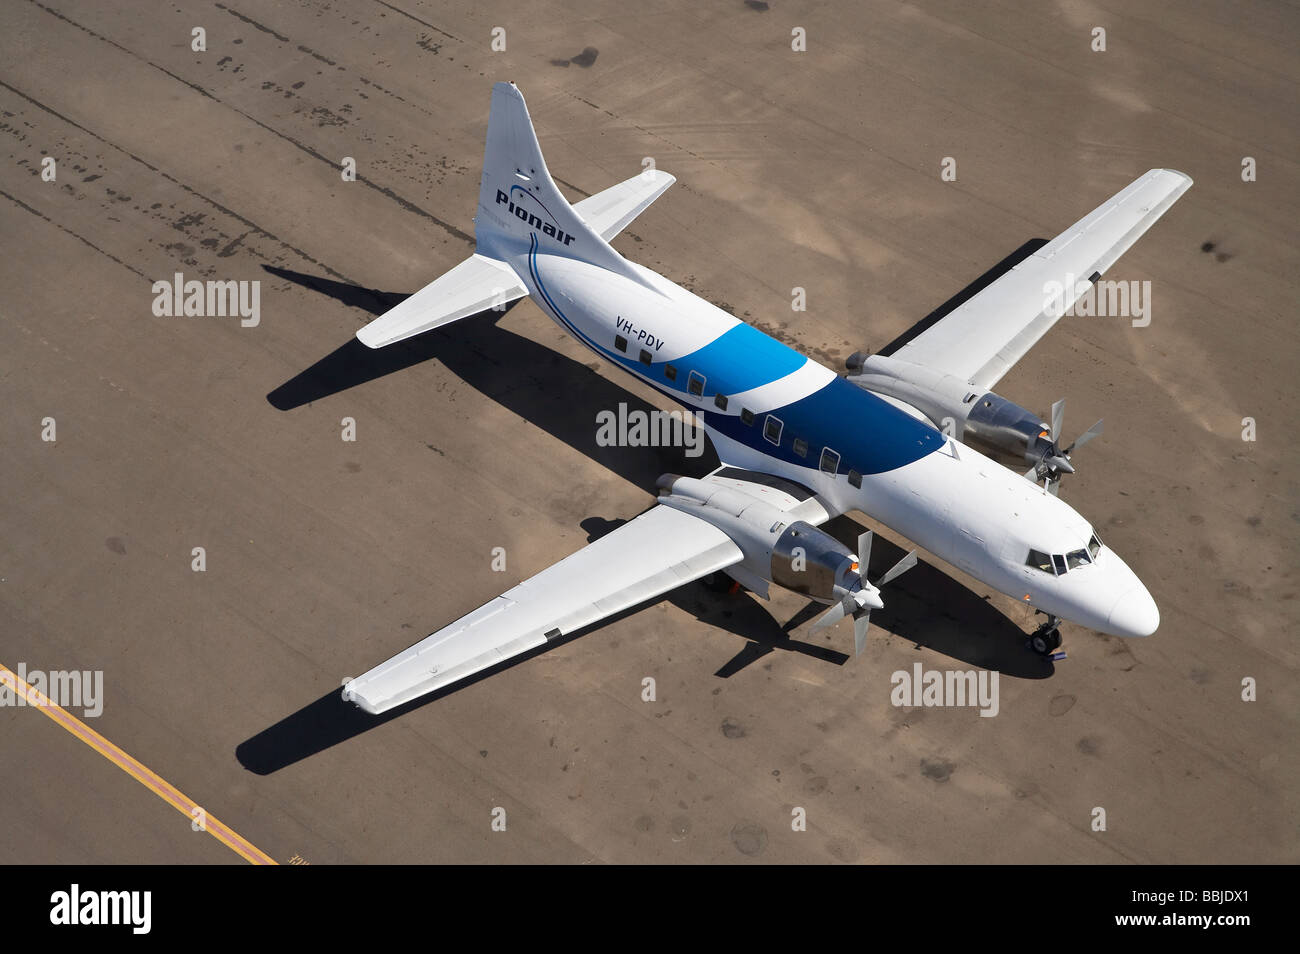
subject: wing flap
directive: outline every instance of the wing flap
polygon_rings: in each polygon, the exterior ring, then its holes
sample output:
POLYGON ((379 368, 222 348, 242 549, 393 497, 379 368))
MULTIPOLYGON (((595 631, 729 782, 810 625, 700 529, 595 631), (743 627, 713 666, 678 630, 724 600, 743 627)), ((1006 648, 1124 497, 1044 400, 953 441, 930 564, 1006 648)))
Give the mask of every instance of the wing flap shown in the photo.
POLYGON ((743 554, 725 533, 701 519, 667 507, 657 506, 357 678, 344 686, 344 697, 377 715, 536 647, 741 560, 743 554))
POLYGON ((984 388, 991 388, 1049 330, 1066 310, 1137 241, 1192 184, 1190 177, 1173 170, 1153 168, 966 302, 895 352, 895 358, 941 371, 984 388), (1050 292, 1058 285, 1062 291, 1054 298, 1050 292))
POLYGON ((528 290, 510 268, 503 263, 476 253, 359 330, 355 336, 370 348, 382 347, 525 296, 528 290))

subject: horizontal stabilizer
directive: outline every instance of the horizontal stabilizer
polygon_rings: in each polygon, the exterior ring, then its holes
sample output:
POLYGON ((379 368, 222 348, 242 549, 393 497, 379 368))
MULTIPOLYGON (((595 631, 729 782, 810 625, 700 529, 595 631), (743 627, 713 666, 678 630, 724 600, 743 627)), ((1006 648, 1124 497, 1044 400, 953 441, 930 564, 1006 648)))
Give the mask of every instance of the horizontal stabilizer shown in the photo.
POLYGON ((673 175, 654 169, 648 169, 642 173, 576 203, 573 207, 585 222, 607 242, 614 238, 676 181, 673 175))
POLYGON ((369 348, 382 347, 525 296, 528 290, 505 263, 475 254, 358 331, 356 337, 369 348))

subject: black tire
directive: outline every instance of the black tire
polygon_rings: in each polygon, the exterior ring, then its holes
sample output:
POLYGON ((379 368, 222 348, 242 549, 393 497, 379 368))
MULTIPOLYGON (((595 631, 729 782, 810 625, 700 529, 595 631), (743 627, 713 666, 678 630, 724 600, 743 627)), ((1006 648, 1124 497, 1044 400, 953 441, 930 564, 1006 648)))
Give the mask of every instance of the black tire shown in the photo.
POLYGON ((1035 632, 1030 638, 1030 646, 1037 653, 1044 656, 1050 656, 1061 644, 1061 636, 1058 628, 1045 632, 1035 632))

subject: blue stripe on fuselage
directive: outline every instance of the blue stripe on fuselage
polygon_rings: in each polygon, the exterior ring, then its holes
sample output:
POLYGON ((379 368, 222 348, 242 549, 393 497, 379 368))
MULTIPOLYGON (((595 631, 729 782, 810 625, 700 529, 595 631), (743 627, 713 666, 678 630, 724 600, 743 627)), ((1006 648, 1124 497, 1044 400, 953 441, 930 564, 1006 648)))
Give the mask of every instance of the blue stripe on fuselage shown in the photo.
POLYGON ((744 322, 739 323, 701 349, 670 362, 657 362, 651 366, 662 374, 662 364, 672 363, 678 370, 678 382, 684 391, 690 371, 696 371, 705 377, 704 398, 718 394, 733 395, 749 391, 782 378, 802 367, 808 358, 744 322))
POLYGON ((732 395, 769 383, 797 370, 809 359, 743 322, 692 354, 674 361, 646 365, 595 343, 568 320, 542 284, 537 265, 538 238, 533 233, 529 257, 530 272, 546 306, 566 328, 591 349, 618 364, 659 391, 702 417, 709 427, 768 456, 797 466, 818 468, 823 447, 829 447, 841 456, 837 474, 854 470, 863 475, 882 473, 910 464, 944 445, 945 439, 934 429, 838 376, 817 391, 781 407, 756 415, 754 423, 746 426, 738 415, 700 407, 683 400, 690 370, 706 375, 705 398, 718 393, 732 395), (767 415, 779 418, 783 426, 779 446, 762 436, 767 415), (678 369, 677 382, 667 381, 662 366, 672 362, 678 369), (806 458, 794 453, 794 440, 803 439, 809 447, 806 458))
POLYGON ((756 416, 753 424, 747 425, 738 417, 709 410, 703 412, 706 424, 726 436, 781 461, 818 470, 823 449, 828 447, 840 455, 837 473, 843 474, 852 469, 865 476, 890 471, 914 462, 945 445, 945 438, 936 430, 846 380, 838 376, 821 389, 787 405, 756 416), (783 422, 780 443, 776 446, 764 437, 765 418, 769 415, 783 422), (807 456, 802 457, 793 452, 796 438, 807 443, 807 456))
MULTIPOLYGON (((706 378, 701 397, 710 398, 719 393, 730 396, 757 388, 777 380, 799 369, 808 359, 803 355, 738 319, 736 324, 711 342, 691 353, 671 360, 644 362, 596 343, 576 328, 574 324, 560 309, 541 280, 537 258, 539 245, 534 232, 529 255, 530 271, 544 301, 565 326, 591 348, 641 377, 648 378, 652 385, 675 399, 688 393, 690 372, 695 371, 706 378), (668 380, 665 368, 671 364, 677 371, 675 380, 668 380)), ((634 337, 628 344, 632 351, 640 350, 634 337)))

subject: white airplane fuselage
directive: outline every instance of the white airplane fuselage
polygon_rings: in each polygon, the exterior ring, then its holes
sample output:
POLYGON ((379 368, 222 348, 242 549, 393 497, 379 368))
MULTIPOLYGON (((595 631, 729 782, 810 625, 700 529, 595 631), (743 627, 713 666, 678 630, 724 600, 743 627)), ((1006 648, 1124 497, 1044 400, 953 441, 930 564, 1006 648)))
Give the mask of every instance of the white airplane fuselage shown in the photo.
POLYGON ((646 268, 633 265, 636 279, 548 250, 536 234, 525 244, 499 236, 487 251, 515 269, 540 309, 591 350, 698 415, 724 464, 782 477, 809 488, 839 511, 860 510, 995 590, 1059 618, 1110 634, 1133 637, 1154 633, 1160 620, 1156 605, 1138 577, 1112 549, 1097 542, 1091 525, 1070 506, 1035 483, 851 382, 646 268))

